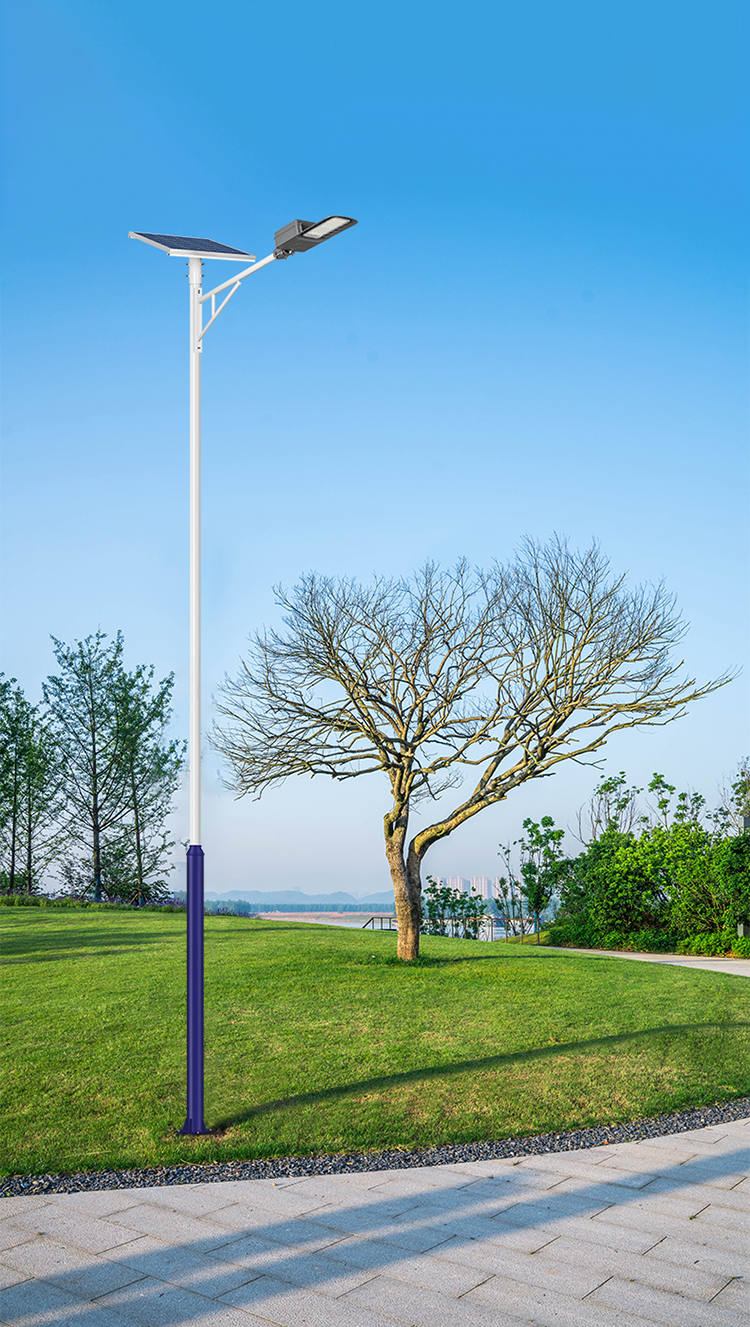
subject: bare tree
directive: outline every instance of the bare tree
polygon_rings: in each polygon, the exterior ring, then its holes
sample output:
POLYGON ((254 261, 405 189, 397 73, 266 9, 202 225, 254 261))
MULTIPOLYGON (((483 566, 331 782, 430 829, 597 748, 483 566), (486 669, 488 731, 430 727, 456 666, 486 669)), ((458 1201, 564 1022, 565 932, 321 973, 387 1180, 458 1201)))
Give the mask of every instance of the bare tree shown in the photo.
POLYGON ((394 887, 400 957, 409 961, 418 955, 422 860, 431 846, 530 779, 551 774, 560 762, 596 752, 618 729, 667 723, 683 715, 688 703, 724 684, 727 676, 701 686, 682 676, 670 653, 686 630, 663 586, 627 588, 625 576, 614 577, 596 542, 582 554, 570 550, 565 540, 556 538, 544 545, 527 539, 513 562, 473 571, 464 560, 449 572, 429 563, 410 580, 377 578, 372 585, 308 574, 289 592, 276 591, 287 629, 257 634, 237 679, 223 683, 219 711, 227 722, 216 730, 214 742, 231 767, 230 785, 241 794, 258 794, 296 773, 345 778, 381 771, 390 781, 391 805, 384 818, 385 849, 394 887), (416 803, 462 784, 472 769, 475 776, 452 810, 408 837, 410 815, 416 803))

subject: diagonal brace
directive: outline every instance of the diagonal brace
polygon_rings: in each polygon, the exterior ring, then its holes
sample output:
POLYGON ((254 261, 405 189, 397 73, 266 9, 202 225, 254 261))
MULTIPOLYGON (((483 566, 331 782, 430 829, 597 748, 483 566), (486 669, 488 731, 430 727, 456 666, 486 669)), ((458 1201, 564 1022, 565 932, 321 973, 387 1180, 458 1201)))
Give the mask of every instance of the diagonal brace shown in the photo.
POLYGON ((211 316, 206 325, 201 327, 196 341, 199 347, 203 337, 210 327, 216 320, 245 278, 264 267, 276 259, 275 252, 224 282, 199 297, 201 307, 206 301, 211 300, 211 316), (217 309, 216 302, 216 296, 225 290, 229 292, 217 309))

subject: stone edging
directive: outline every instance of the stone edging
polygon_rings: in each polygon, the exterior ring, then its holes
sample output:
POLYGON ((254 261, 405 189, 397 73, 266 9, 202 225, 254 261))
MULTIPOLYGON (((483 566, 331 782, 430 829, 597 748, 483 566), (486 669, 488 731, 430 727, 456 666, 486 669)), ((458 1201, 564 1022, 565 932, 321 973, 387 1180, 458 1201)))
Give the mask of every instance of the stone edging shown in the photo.
POLYGON ((490 1140, 431 1148, 360 1153, 292 1157, 176 1165, 161 1167, 57 1175, 11 1176, 0 1180, 0 1197, 63 1194, 89 1191, 155 1187, 235 1180, 269 1179, 405 1169, 580 1150, 606 1145, 667 1136, 750 1117, 750 1096, 731 1101, 623 1125, 609 1125, 519 1139, 490 1140))

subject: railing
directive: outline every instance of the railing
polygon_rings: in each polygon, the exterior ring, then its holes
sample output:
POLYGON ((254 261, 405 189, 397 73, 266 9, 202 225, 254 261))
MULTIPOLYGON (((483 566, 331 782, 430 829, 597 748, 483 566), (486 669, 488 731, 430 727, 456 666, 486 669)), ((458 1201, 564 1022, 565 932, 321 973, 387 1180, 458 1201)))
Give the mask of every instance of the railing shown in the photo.
POLYGON ((392 931, 398 930, 398 926, 396 917, 392 915, 373 915, 364 923, 362 929, 370 927, 374 930, 376 929, 392 931), (375 926, 376 921, 380 923, 379 927, 375 926), (382 924, 387 921, 386 927, 382 924))

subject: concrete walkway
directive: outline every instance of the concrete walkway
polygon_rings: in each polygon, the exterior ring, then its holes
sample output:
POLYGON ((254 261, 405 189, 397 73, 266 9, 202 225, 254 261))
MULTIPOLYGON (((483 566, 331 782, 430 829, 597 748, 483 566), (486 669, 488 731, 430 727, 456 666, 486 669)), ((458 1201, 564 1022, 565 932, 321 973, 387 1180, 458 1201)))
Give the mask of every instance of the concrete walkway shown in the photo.
POLYGON ((619 958, 696 969, 701 969, 750 977, 750 960, 739 958, 686 956, 648 952, 638 952, 571 948, 567 947, 539 946, 539 952, 582 955, 599 958, 619 958))
POLYGON ((646 1141, 512 1160, 301 1179, 241 1181, 0 1200, 0 1321, 13 1327, 178 1327, 269 1327, 515 1327, 531 1323, 552 1327, 737 1327, 750 1321, 750 1181, 747 1177, 750 1119, 646 1141))

